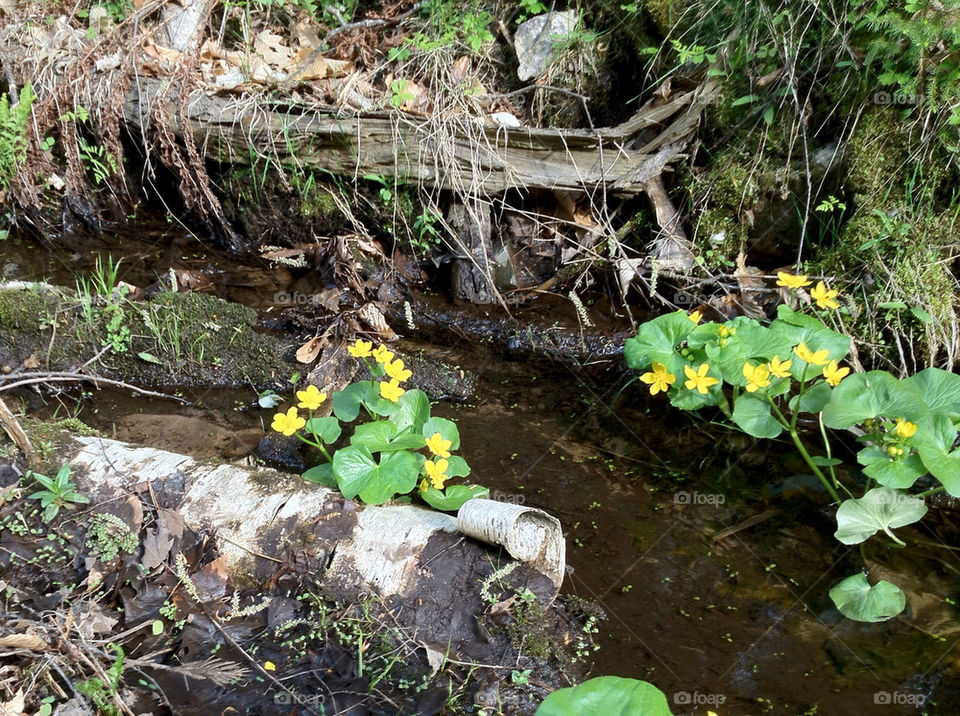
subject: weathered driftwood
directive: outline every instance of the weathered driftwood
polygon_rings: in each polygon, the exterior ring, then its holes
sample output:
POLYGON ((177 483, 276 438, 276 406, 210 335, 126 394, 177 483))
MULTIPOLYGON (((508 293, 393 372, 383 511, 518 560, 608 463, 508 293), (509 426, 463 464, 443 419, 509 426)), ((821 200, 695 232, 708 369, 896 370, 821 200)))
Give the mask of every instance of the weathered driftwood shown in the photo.
POLYGON ((167 116, 182 136, 193 138, 207 158, 242 163, 251 161, 250 147, 278 161, 316 166, 332 173, 350 176, 374 174, 472 194, 495 194, 512 188, 587 191, 599 189, 631 195, 645 190, 646 181, 659 175, 664 166, 682 156, 685 140, 697 125, 702 110, 715 96, 713 82, 665 100, 652 100, 621 126, 592 130, 474 127, 466 133, 447 117, 416 119, 396 114, 343 116, 304 109, 268 108, 261 103, 196 92, 187 99, 187 127, 180 126, 175 109, 178 98, 174 93, 162 94, 162 82, 144 77, 130 88, 124 110, 126 121, 142 127, 156 101, 167 102, 167 116))
POLYGON ((444 643, 473 631, 474 618, 482 611, 481 584, 496 568, 515 564, 509 582, 529 589, 549 603, 557 596, 563 577, 565 552, 559 522, 543 512, 487 500, 475 501, 461 521, 451 515, 409 505, 361 506, 343 498, 339 493, 270 469, 209 463, 178 454, 97 437, 75 437, 76 446, 64 453, 82 492, 96 496, 95 504, 108 504, 113 495, 149 490, 151 499, 178 512, 188 527, 213 533, 230 571, 243 581, 267 582, 290 552, 308 552, 325 592, 348 602, 371 592, 402 606, 398 620, 428 642, 444 643), (504 555, 464 533, 504 546, 504 555))

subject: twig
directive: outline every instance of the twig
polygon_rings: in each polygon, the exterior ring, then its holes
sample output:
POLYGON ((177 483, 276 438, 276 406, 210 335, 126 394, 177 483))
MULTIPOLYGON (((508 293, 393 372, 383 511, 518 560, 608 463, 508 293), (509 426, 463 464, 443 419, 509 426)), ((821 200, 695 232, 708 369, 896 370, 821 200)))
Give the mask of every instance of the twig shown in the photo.
POLYGON ((11 439, 24 454, 30 467, 35 467, 36 456, 28 437, 12 412, 4 402, 0 399, 0 423, 11 439))
POLYGON ((65 372, 42 372, 38 373, 25 373, 8 376, 0 376, 0 383, 10 380, 19 379, 12 383, 0 384, 0 392, 27 385, 51 382, 90 382, 109 385, 131 390, 144 395, 177 401, 183 404, 190 404, 187 400, 180 397, 141 388, 125 382, 100 377, 81 373, 65 372))

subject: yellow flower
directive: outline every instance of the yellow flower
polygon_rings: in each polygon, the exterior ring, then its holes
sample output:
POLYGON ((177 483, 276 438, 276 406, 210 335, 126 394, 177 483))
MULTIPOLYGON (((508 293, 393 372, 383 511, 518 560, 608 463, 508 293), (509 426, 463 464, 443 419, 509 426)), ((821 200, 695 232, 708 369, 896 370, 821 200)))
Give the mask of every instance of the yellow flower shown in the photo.
POLYGON ((698 310, 695 310, 686 317, 695 324, 699 324, 702 319, 702 312, 698 310))
POLYGON ((703 363, 696 372, 688 366, 684 366, 685 373, 688 379, 685 383, 685 387, 690 390, 696 389, 702 394, 707 394, 709 387, 718 383, 718 380, 707 375, 709 368, 708 363, 703 363))
POLYGON ((398 380, 392 380, 388 382, 384 381, 379 383, 379 390, 382 397, 395 403, 399 402, 399 398, 407 391, 400 387, 398 380))
POLYGON ((271 426, 274 431, 280 432, 286 436, 291 436, 306 425, 306 420, 298 415, 297 407, 290 407, 286 413, 276 413, 271 426))
POLYGON ((348 351, 351 356, 359 358, 370 356, 372 351, 372 342, 359 339, 357 339, 354 344, 348 347, 348 351))
POLYGON ((276 666, 273 662, 268 660, 264 662, 263 666, 264 670, 268 671, 272 671, 271 672, 276 670, 276 666))
POLYGON ((848 367, 839 368, 837 361, 831 361, 828 365, 823 368, 822 373, 828 384, 832 386, 837 386, 846 375, 850 373, 850 368, 848 367))
POLYGON ((763 364, 755 367, 748 362, 743 365, 742 371, 748 382, 746 390, 751 393, 761 388, 769 387, 770 383, 770 374, 768 368, 763 364))
POLYGON ((428 480, 424 477, 419 484, 419 488, 422 492, 426 492, 427 491, 429 487, 428 480))
POLYGON ((452 445, 452 441, 444 439, 439 432, 436 432, 431 436, 425 439, 426 445, 432 454, 444 458, 449 458, 450 454, 449 449, 452 445))
POLYGON ((399 382, 403 382, 411 377, 412 373, 409 369, 405 369, 403 361, 399 359, 395 361, 383 363, 387 374, 387 375, 399 382))
POLYGON ((445 474, 449 464, 447 460, 443 459, 439 459, 435 461, 427 460, 424 464, 426 472, 431 481, 433 487, 438 490, 443 489, 444 482, 449 477, 445 474))
POLYGON ((894 430, 901 438, 910 438, 917 432, 917 425, 909 421, 907 421, 902 418, 897 418, 894 430))
POLYGON ((794 289, 809 285, 812 283, 807 277, 806 275, 795 275, 785 272, 778 272, 777 275, 778 279, 776 285, 794 289))
POLYGON ((322 403, 326 400, 326 393, 321 393, 316 386, 311 384, 305 390, 296 392, 296 396, 299 400, 298 407, 310 410, 317 410, 322 403))
POLYGON ((811 290, 810 295, 816 302, 819 308, 824 309, 838 309, 839 303, 834 299, 839 295, 839 290, 828 290, 824 282, 820 281, 815 288, 811 290))
POLYGON ((779 378, 784 378, 790 376, 789 370, 792 364, 792 360, 782 361, 780 360, 778 355, 775 355, 769 362, 767 365, 770 373, 779 378))
POLYGON ((382 345, 372 351, 372 355, 379 363, 383 364, 391 362, 395 354, 384 345, 382 345))
POLYGON ((827 364, 828 350, 824 349, 814 352, 810 350, 806 344, 801 342, 793 349, 793 353, 806 362, 815 366, 821 366, 827 364))
POLYGON ((667 392, 670 387, 676 380, 676 376, 668 372, 665 365, 657 362, 653 362, 652 367, 652 372, 647 372, 640 376, 640 380, 645 383, 650 385, 650 391, 651 395, 655 395, 659 392, 667 392))

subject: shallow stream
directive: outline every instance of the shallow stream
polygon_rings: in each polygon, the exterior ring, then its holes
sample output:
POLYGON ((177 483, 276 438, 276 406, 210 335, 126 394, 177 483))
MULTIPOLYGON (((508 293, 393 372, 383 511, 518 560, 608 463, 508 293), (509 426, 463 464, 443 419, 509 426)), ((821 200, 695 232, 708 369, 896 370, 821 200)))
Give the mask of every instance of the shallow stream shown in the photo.
MULTIPOLYGON (((502 309, 471 309, 463 323, 477 325, 481 313, 494 332, 484 337, 466 330, 407 331, 399 350, 436 357, 480 376, 476 400, 440 404, 435 412, 459 421, 463 455, 473 467, 472 480, 490 487, 494 497, 543 508, 561 519, 567 536, 569 573, 563 593, 599 603, 608 617, 597 625, 599 650, 583 652, 596 673, 647 679, 665 691, 675 714, 947 714, 960 712, 960 630, 953 607, 944 598, 959 599, 957 551, 937 544, 936 534, 951 534, 951 514, 933 512, 917 530, 902 530, 908 542, 920 544, 907 554, 875 548, 867 556, 879 569, 895 570, 911 599, 906 614, 885 624, 861 624, 842 619, 829 602, 828 588, 860 566, 860 555, 833 540, 835 525, 827 500, 803 477, 804 467, 787 443, 754 440, 720 425, 675 412, 636 384, 622 390, 630 377, 617 357, 590 352, 587 340, 575 360, 562 360, 505 333, 502 309)), ((111 242, 109 238, 54 252, 31 242, 0 242, 0 266, 5 280, 49 280, 72 287, 74 275, 90 269, 98 252, 123 257, 121 278, 143 288, 176 267, 209 277, 208 290, 258 309, 275 331, 278 308, 270 296, 306 285, 298 272, 256 260, 242 266, 172 230, 147 227, 138 239, 111 242)), ((254 389, 182 389, 190 407, 115 391, 91 391, 78 417, 109 436, 201 456, 240 458, 253 452, 273 411, 253 409, 254 389)), ((576 337, 581 327, 567 301, 543 296, 518 314, 538 335, 555 331, 576 337)), ((590 308, 606 336, 624 335, 630 324, 598 303, 590 308)), ((440 296, 426 299, 439 313, 456 311, 440 296)), ((63 415, 67 405, 48 399, 46 413, 63 415)), ((305 337, 291 334, 291 345, 305 337)))

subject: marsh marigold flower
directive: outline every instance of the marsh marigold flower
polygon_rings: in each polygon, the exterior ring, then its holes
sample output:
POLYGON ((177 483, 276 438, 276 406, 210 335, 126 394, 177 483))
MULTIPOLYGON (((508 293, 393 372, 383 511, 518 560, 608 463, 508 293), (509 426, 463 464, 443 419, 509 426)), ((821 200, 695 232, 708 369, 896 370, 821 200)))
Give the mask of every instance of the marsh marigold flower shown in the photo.
POLYGON ((291 436, 306 425, 306 420, 298 415, 298 411, 296 407, 291 407, 284 413, 279 413, 275 414, 271 427, 275 431, 279 432, 286 436, 291 436))
POLYGON ((309 385, 305 390, 296 392, 296 396, 299 400, 298 407, 310 410, 317 410, 321 404, 325 401, 327 397, 326 393, 321 393, 315 385, 309 385))
POLYGON ((361 339, 357 339, 354 344, 348 347, 349 354, 354 357, 361 358, 370 356, 372 352, 372 342, 361 339))
POLYGON ((698 310, 694 310, 689 315, 688 313, 687 318, 695 324, 699 324, 703 316, 702 312, 698 310))
POLYGON ((399 382, 403 382, 411 377, 412 371, 408 369, 405 369, 403 361, 399 359, 393 361, 384 363, 384 367, 386 371, 387 375, 399 382))
POLYGON ((839 290, 828 290, 824 282, 820 281, 815 288, 811 290, 810 295, 816 302, 818 307, 822 309, 838 309, 839 303, 834 299, 839 295, 839 290))
POLYGON ((381 345, 376 349, 372 351, 372 355, 378 363, 385 364, 393 360, 394 353, 388 349, 385 345, 381 345))
POLYGON ((821 366, 827 364, 827 358, 829 353, 827 349, 823 349, 813 352, 806 344, 801 342, 793 349, 793 353, 806 362, 815 366, 821 366))
POLYGON ((640 380, 650 386, 650 391, 651 395, 655 395, 659 392, 667 392, 676 379, 676 376, 668 372, 665 365, 657 362, 653 362, 651 372, 647 372, 640 376, 640 380))
POLYGON ((830 361, 828 365, 823 368, 822 373, 828 384, 832 386, 837 386, 846 375, 850 373, 850 368, 848 367, 839 368, 837 361, 830 361))
POLYGON ((763 364, 755 367, 748 362, 743 365, 742 372, 748 383, 746 387, 747 392, 754 392, 761 388, 769 387, 770 383, 770 374, 768 368, 763 364))
POLYGON ((444 439, 439 432, 435 432, 432 436, 428 437, 425 441, 427 447, 433 455, 445 458, 449 458, 450 454, 449 450, 452 445, 452 441, 444 439))
POLYGON ((441 458, 435 461, 428 460, 424 463, 424 467, 433 487, 438 490, 443 489, 444 481, 449 478, 445 473, 448 468, 449 464, 447 460, 441 458))
POLYGON ((812 283, 806 275, 795 275, 785 272, 778 272, 777 275, 778 279, 776 285, 794 289, 810 285, 812 283))
POLYGON ((398 381, 394 379, 389 381, 383 381, 379 383, 379 387, 380 395, 385 399, 395 403, 399 402, 399 398, 406 392, 403 388, 401 388, 398 381))
POLYGON ((780 360, 778 355, 775 355, 769 362, 767 365, 770 373, 779 378, 785 378, 791 376, 789 371, 792 365, 792 360, 782 361, 780 360))
POLYGON ((684 371, 688 379, 685 382, 685 387, 690 390, 696 390, 702 394, 707 394, 710 386, 717 384, 719 380, 707 375, 709 368, 709 364, 704 363, 699 366, 699 370, 695 371, 689 366, 684 366, 684 371))
POLYGON ((894 430, 899 437, 906 438, 910 438, 917 432, 917 425, 902 418, 897 418, 894 430))

